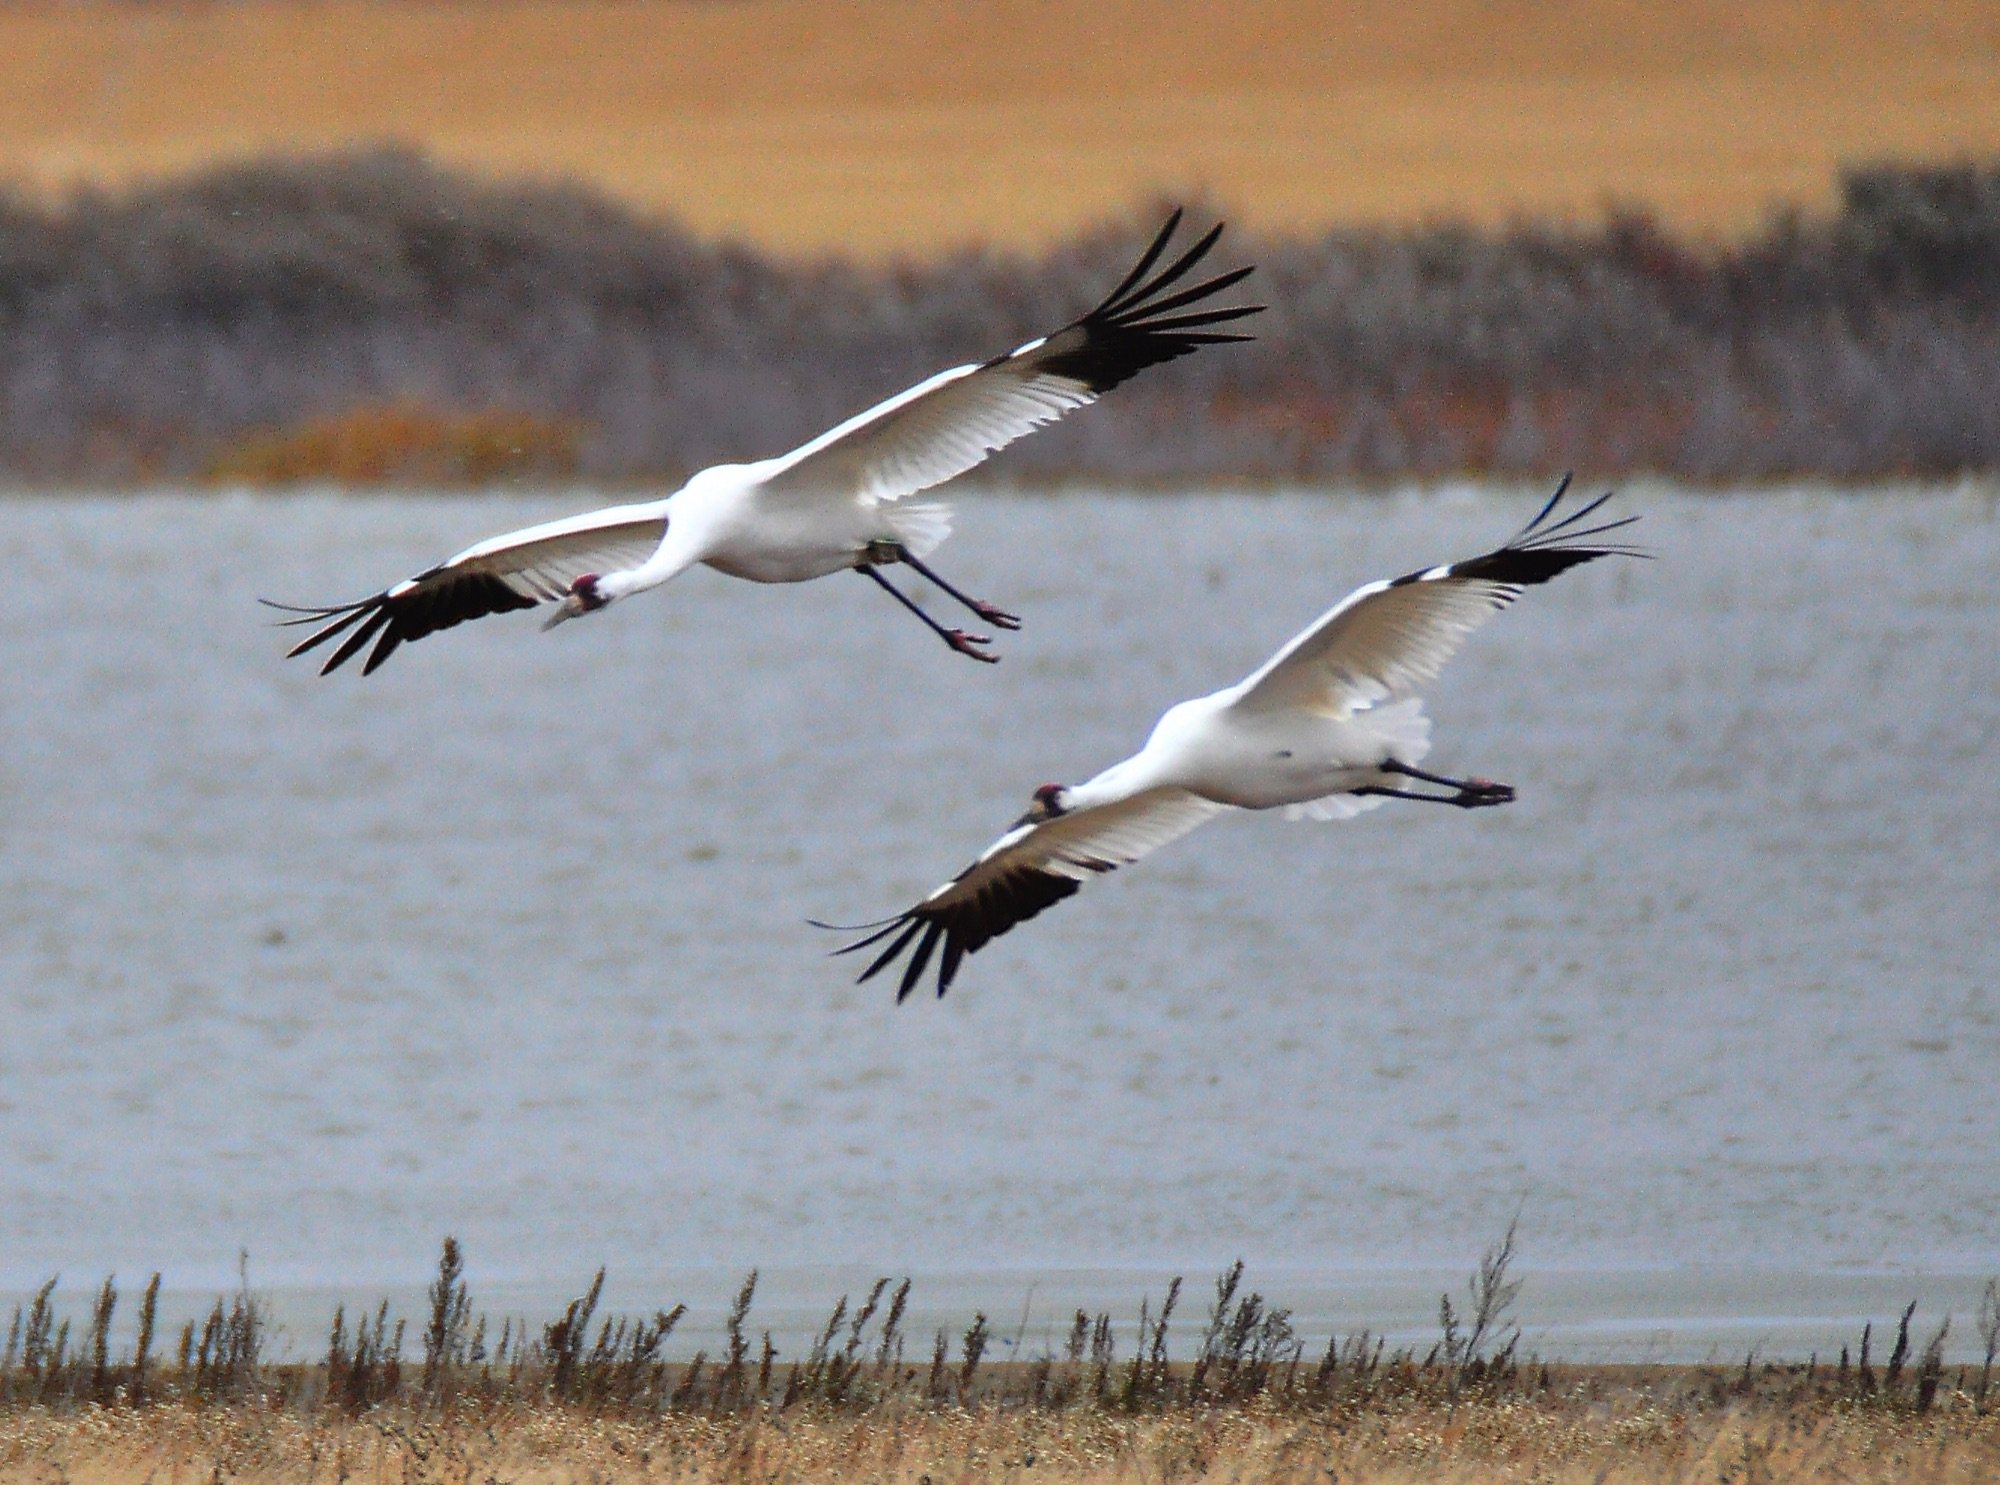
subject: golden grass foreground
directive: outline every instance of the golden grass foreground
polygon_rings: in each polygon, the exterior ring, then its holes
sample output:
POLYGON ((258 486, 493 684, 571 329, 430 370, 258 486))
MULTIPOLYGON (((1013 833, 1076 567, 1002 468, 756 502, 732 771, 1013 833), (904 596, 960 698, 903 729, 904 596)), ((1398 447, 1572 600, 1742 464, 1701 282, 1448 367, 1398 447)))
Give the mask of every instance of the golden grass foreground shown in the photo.
POLYGON ((552 1324, 492 1323, 473 1309, 457 1244, 447 1238, 414 1357, 406 1358, 407 1320, 335 1310, 323 1361, 268 1363, 261 1305, 246 1285, 172 1340, 155 1334, 158 1275, 139 1299, 135 1346, 114 1359, 110 1338, 119 1294, 107 1279, 79 1338, 55 1316, 53 1279, 14 1313, 0 1361, 0 1481, 52 1485, 176 1485, 223 1481, 507 1485, 650 1482, 1001 1481, 1551 1482, 1988 1481, 2000 1478, 2000 1279, 1991 1282, 1975 1322, 1984 1364, 1945 1366, 1946 1321, 1924 1345, 1912 1344, 1912 1303, 1884 1360, 1871 1325, 1835 1362, 1682 1367, 1545 1365, 1518 1353, 1512 1228, 1473 1273, 1462 1310, 1443 1295, 1436 1343, 1393 1350, 1365 1332, 1309 1349, 1284 1311, 1243 1286, 1240 1262, 1219 1276, 1205 1321, 1182 1322, 1183 1360, 1171 1354, 1180 1280, 1142 1311, 1132 1352, 1121 1357, 1110 1315, 1078 1311, 1060 1349, 998 1365, 985 1361, 992 1332, 980 1314, 953 1344, 941 1330, 927 1348, 902 1328, 911 1284, 880 1280, 857 1306, 842 1297, 806 1354, 787 1358, 747 1328, 758 1276, 748 1275, 729 1310, 722 1353, 669 1362, 661 1354, 686 1307, 642 1317, 598 1317, 604 1274, 552 1324))
POLYGON ((1261 1400, 1233 1406, 1182 1406, 1134 1417, 1085 1406, 1056 1411, 989 1406, 927 1408, 897 1404, 846 1414, 815 1405, 785 1414, 613 1416, 565 1405, 379 1409, 359 1417, 271 1408, 252 1401, 210 1408, 179 1404, 134 1411, 94 1407, 67 1415, 36 1407, 0 1415, 0 1479, 56 1485, 192 1485, 196 1482, 447 1482, 451 1485, 624 1485, 628 1482, 994 1481, 1169 1482, 1199 1479, 1286 1482, 1619 1482, 1712 1481, 1982 1482, 2000 1478, 2000 1416, 1956 1398, 1927 1414, 1798 1398, 1768 1386, 1703 1407, 1684 1400, 1693 1374, 1622 1378, 1613 1373, 1563 1370, 1543 1397, 1445 1401, 1409 1395, 1300 1416, 1261 1400))

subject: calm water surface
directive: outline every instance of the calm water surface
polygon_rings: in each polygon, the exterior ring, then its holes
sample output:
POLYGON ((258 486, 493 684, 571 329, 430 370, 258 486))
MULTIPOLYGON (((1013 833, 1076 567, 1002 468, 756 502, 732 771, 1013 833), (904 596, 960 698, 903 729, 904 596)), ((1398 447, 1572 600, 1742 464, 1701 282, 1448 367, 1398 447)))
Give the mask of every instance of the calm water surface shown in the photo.
POLYGON ((2000 1246, 2000 518, 1990 489, 1700 497, 1643 485, 1626 496, 1659 560, 1576 571, 1483 630, 1432 692, 1437 766, 1515 782, 1518 805, 1478 814, 1389 806, 1346 824, 1225 819, 991 946, 942 1003, 856 987, 805 917, 866 918, 900 908, 966 862, 1045 780, 1076 780, 1133 749, 1166 704, 1232 681, 1358 582, 1480 549, 1531 513, 1527 489, 1389 495, 964 497, 946 571, 1027 615, 998 668, 957 659, 858 578, 765 589, 704 572, 551 636, 507 615, 408 648, 368 680, 288 664, 254 597, 350 597, 496 530, 591 504, 587 496, 14 499, 0 506, 0 1027, 0 1288, 164 1268, 170 1287, 227 1282, 239 1249, 312 1328, 323 1289, 421 1284, 445 1231, 464 1240, 486 1295, 542 1310, 609 1264, 614 1301, 716 1296, 753 1263, 816 1315, 855 1274, 915 1271, 941 1313, 1131 1301, 1167 1271, 1203 1278, 1239 1255, 1271 1297, 1334 1324, 1416 1325, 1519 1211, 1529 1319, 1558 1347, 1790 1346, 1914 1296, 1965 1316, 2000 1246))

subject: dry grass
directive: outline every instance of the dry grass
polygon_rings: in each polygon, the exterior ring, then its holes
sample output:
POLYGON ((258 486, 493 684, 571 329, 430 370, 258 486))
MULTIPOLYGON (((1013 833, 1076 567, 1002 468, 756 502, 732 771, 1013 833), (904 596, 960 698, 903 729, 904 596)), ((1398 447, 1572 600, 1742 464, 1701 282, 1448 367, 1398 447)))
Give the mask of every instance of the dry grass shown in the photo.
POLYGON ((1645 203, 1676 228, 1734 235, 1778 202, 1824 210, 1843 162, 1981 156, 2000 150, 2000 11, 1980 0, 1802 0, 1492 4, 1485 0, 1268 0, 1249 8, 1197 0, 994 0, 944 7, 927 0, 770 0, 725 4, 579 0, 324 3, 18 5, 0 10, 0 176, 45 187, 161 176, 238 156, 406 139, 448 162, 495 174, 578 177, 694 227, 787 251, 932 252, 968 239, 1040 249, 1131 199, 1203 186, 1259 231, 1296 232, 1451 215, 1491 224, 1512 213, 1594 216, 1609 197, 1645 203))
POLYGON ((1453 1410, 1435 1401, 1401 1398, 1366 1409, 1297 1416, 1255 1404, 1130 1416, 1088 1410, 1026 1412, 996 1408, 888 1409, 853 1416, 806 1408, 785 1415, 614 1417, 549 1405, 425 1412, 391 1407, 359 1418, 276 1411, 249 1402, 225 1408, 164 1407, 141 1412, 94 1409, 65 1416, 31 1408, 0 1416, 0 1478, 26 1485, 177 1485, 181 1482, 497 1482, 501 1485, 662 1481, 1019 1481, 1167 1482, 1196 1479, 1316 1482, 1640 1482, 1929 1481, 1991 1481, 2000 1471, 2000 1416, 1955 1408, 1924 1416, 1753 1399, 1696 1411, 1660 1397, 1658 1384, 1579 1375, 1542 1400, 1471 1401, 1453 1410))
POLYGON ((927 1362, 905 1360, 902 1322, 910 1286, 881 1281, 855 1306, 842 1298, 806 1354, 785 1360, 748 1329, 757 1275, 748 1276, 727 1315, 724 1352, 668 1363, 661 1350, 685 1311, 609 1319, 596 1313, 604 1276, 538 1333, 509 1320, 496 1330, 474 1310, 456 1243, 445 1242, 416 1361, 404 1362, 409 1323, 382 1306, 353 1320, 337 1311, 323 1362, 273 1365, 262 1359, 263 1316, 246 1284, 158 1358, 150 1354, 157 1283, 142 1297, 135 1349, 114 1359, 107 1338, 118 1295, 107 1280, 80 1341, 53 1318, 52 1283, 14 1315, 0 1369, 0 1480, 68 1485, 171 1485, 222 1480, 530 1485, 541 1482, 908 1480, 961 1481, 1569 1481, 1988 1481, 2000 1471, 2000 1410, 1987 1406, 2000 1312, 1990 1297, 1976 1321, 1985 1363, 1948 1371, 1942 1362, 1945 1325, 1918 1348, 1905 1311, 1886 1361, 1875 1354, 1873 1327, 1835 1364, 1668 1367, 1549 1366, 1517 1356, 1511 1230, 1475 1270, 1462 1311, 1441 1299, 1438 1343, 1393 1352, 1363 1332, 1310 1357, 1287 1312, 1244 1287, 1240 1263, 1219 1277, 1204 1321, 1180 1323, 1190 1360, 1170 1355, 1180 1281, 1142 1315, 1132 1353, 1119 1357, 1110 1317, 1080 1312, 1061 1350, 999 1366, 983 1360, 990 1331, 979 1315, 957 1341, 938 1333, 927 1362))

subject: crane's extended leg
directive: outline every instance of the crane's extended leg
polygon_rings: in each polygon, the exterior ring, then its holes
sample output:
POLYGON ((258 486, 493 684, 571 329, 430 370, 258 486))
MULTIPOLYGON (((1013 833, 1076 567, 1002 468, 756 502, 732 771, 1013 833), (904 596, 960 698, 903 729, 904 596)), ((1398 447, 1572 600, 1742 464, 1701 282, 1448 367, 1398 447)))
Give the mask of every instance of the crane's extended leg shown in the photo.
POLYGON ((1515 796, 1511 786, 1494 784, 1483 790, 1470 790, 1451 795, 1437 795, 1380 786, 1364 786, 1346 792, 1358 796, 1375 796, 1403 800, 1441 803, 1467 809, 1500 805, 1511 802, 1515 796))
POLYGON ((1423 770, 1390 758, 1378 765, 1383 771, 1438 785, 1455 791, 1448 795, 1433 795, 1373 786, 1353 791, 1358 794, 1385 796, 1446 803, 1463 808, 1488 807, 1512 802, 1516 796, 1513 786, 1482 778, 1456 779, 1423 770))
POLYGON ((969 596, 944 579, 901 545, 897 544, 894 549, 895 559, 910 566, 926 579, 962 604, 984 621, 1004 630, 1019 630, 1022 621, 1016 616, 990 603, 969 596))
POLYGON ((998 663, 1000 657, 977 647, 990 642, 990 636, 969 634, 962 630, 946 628, 886 579, 874 565, 863 562, 854 569, 869 577, 943 639, 951 649, 985 663, 998 663))

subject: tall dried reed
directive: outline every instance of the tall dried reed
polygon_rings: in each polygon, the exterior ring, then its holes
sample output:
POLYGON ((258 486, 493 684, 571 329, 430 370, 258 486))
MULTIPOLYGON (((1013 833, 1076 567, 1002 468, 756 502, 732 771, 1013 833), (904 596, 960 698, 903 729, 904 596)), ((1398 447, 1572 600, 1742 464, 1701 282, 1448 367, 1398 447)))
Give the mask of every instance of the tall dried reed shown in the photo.
MULTIPOLYGON (((1557 1367, 1519 1356, 1519 1329, 1508 1322, 1520 1290, 1513 1226, 1473 1271, 1465 1315, 1443 1298, 1436 1344, 1393 1348, 1369 1332, 1327 1337, 1313 1362, 1289 1312, 1246 1286, 1240 1261, 1218 1276, 1205 1325, 1186 1359, 1172 1356, 1171 1325, 1182 1287, 1176 1278, 1157 1307, 1143 1303, 1131 1355, 1121 1361, 1111 1314, 1077 1310, 1059 1347, 992 1363, 993 1328, 979 1313, 956 1338, 937 1332, 928 1369, 903 1365, 909 1281, 877 1280, 858 1305, 841 1295, 803 1354, 786 1359, 764 1330, 754 1360, 750 1326, 758 1275, 747 1275, 726 1312, 724 1354, 669 1360, 665 1345, 688 1310, 681 1303, 645 1316, 600 1315, 604 1270, 553 1321, 535 1329, 508 1317, 495 1331, 476 1307, 459 1243, 445 1239, 422 1327, 422 1367, 403 1364, 408 1323, 384 1301, 355 1318, 336 1306, 321 1359, 275 1362, 266 1355, 268 1323, 242 1260, 237 1288, 184 1327, 174 1357, 163 1363, 150 1354, 160 1277, 152 1276, 140 1305, 135 1345, 121 1352, 111 1334, 119 1293, 110 1277, 96 1290, 84 1342, 73 1346, 50 1279, 13 1312, 0 1362, 0 1409, 107 1410, 271 1408, 304 1416, 446 1416, 504 1408, 554 1408, 609 1418, 884 1417, 989 1409, 1052 1415, 1171 1416, 1217 1408, 1291 1417, 1364 1417, 1384 1409, 1437 1406, 1448 1423, 1465 1407, 1547 1406, 1579 1385, 1595 1386, 1622 1369, 1557 1367)), ((1775 1407, 1840 1408, 1916 1418, 1938 1412, 1984 1418, 1993 1356, 2000 1347, 1999 1280, 1978 1320, 1987 1355, 1979 1368, 1946 1368, 1947 1315, 1919 1350, 1912 1341, 1913 1303, 1901 1315, 1889 1361, 1879 1372, 1872 1359, 1873 1325, 1864 1326, 1856 1365, 1844 1347, 1837 1368, 1745 1360, 1741 1368, 1652 1369, 1649 1385, 1664 1406, 1723 1409, 1750 1399, 1775 1407)))

